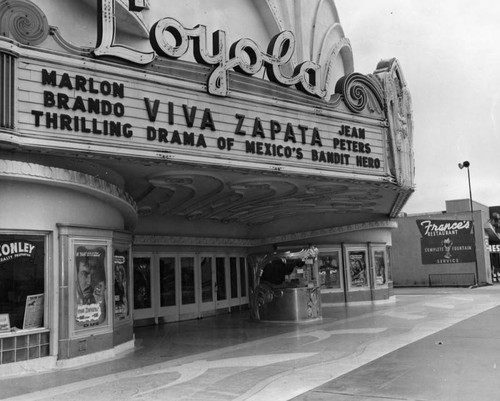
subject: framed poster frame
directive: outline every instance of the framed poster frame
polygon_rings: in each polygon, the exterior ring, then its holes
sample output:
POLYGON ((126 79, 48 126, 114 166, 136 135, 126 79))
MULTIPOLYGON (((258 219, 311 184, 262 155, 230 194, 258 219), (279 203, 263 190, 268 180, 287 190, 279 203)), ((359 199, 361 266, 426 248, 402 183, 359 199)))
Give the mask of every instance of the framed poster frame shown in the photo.
POLYGON ((99 238, 87 238, 71 237, 69 241, 68 263, 69 317, 69 323, 70 337, 75 338, 98 334, 108 333, 112 331, 114 311, 112 293, 113 277, 112 268, 113 264, 112 241, 99 238), (86 258, 88 263, 96 270, 94 279, 93 272, 90 276, 92 290, 81 289, 84 285, 78 271, 81 265, 81 258, 86 258), (85 298, 93 297, 91 301, 82 300, 82 291, 85 298))

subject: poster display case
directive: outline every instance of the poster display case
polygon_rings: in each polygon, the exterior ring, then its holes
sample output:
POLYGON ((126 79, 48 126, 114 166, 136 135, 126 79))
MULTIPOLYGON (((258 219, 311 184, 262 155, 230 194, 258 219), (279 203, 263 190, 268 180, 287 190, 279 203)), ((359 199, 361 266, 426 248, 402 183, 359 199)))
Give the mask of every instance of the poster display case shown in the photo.
POLYGON ((343 291, 344 286, 343 269, 342 250, 340 246, 337 247, 319 248, 318 264, 319 274, 319 280, 322 291, 335 292, 343 291))
POLYGON ((249 258, 253 273, 253 287, 250 294, 251 315, 254 320, 263 321, 290 322, 307 322, 321 319, 321 303, 320 284, 318 266, 318 249, 313 247, 297 252, 278 252, 268 255, 254 255, 249 258))
POLYGON ((114 249, 113 258, 114 288, 114 319, 115 325, 123 324, 131 321, 131 291, 130 268, 130 247, 125 245, 126 246, 115 245, 114 249))
POLYGON ((72 238, 70 242, 69 271, 69 291, 70 329, 72 337, 87 336, 89 332, 95 333, 112 331, 112 318, 110 312, 112 303, 112 275, 111 268, 112 264, 111 241, 107 240, 72 238))
POLYGON ((350 291, 370 290, 369 282, 368 259, 368 251, 366 247, 345 247, 345 253, 346 267, 347 271, 348 287, 350 291))
POLYGON ((374 281, 374 288, 388 287, 387 257, 386 246, 370 246, 371 255, 372 274, 374 281))

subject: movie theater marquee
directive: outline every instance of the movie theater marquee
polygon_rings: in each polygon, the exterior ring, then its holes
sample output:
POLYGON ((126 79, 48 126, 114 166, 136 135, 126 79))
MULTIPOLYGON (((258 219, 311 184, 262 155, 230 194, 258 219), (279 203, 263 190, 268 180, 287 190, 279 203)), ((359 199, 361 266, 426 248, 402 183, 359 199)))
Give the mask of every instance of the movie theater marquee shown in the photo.
MULTIPOLYGON (((189 155, 191 161, 210 159, 222 164, 229 162, 266 164, 310 170, 311 175, 324 170, 373 175, 385 175, 385 147, 383 128, 379 120, 344 118, 330 109, 318 114, 307 102, 307 96, 326 97, 331 95, 315 84, 321 80, 310 78, 320 72, 319 66, 307 61, 289 77, 281 75, 281 68, 293 55, 294 38, 289 31, 277 35, 270 44, 267 53, 259 49, 253 41, 241 39, 227 50, 224 31, 217 31, 220 46, 216 54, 208 55, 202 44, 206 41, 203 25, 189 30, 174 20, 166 18, 157 22, 152 29, 151 44, 159 56, 174 59, 184 55, 193 36, 199 35, 194 52, 196 60, 213 67, 204 91, 184 81, 141 72, 140 68, 128 69, 121 64, 101 65, 99 60, 88 60, 83 70, 78 58, 67 57, 64 64, 48 62, 42 53, 25 62, 20 59, 18 65, 18 80, 20 88, 18 99, 19 125, 24 137, 41 146, 116 154, 138 155, 156 158, 182 159, 189 155), (239 73, 251 76, 265 67, 271 80, 285 86, 295 86, 304 93, 304 105, 292 105, 283 100, 256 99, 254 95, 245 101, 244 96, 228 98, 229 66, 239 73), (168 28, 178 39, 177 47, 170 47, 160 33, 168 28), (242 62, 244 52, 251 61, 249 65, 242 62), (292 50, 285 53, 283 47, 292 50)), ((135 60, 136 52, 130 50, 124 54, 101 32, 101 44, 95 51, 96 55, 113 55, 141 65, 151 61, 152 56, 135 60)))

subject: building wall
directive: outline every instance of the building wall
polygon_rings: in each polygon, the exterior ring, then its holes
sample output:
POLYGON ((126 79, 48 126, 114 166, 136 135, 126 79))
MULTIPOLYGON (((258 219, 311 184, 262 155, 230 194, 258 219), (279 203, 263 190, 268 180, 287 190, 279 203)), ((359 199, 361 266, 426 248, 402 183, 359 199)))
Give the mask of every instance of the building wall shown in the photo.
MULTIPOLYGON (((192 288, 201 289, 199 257, 222 255, 246 268, 245 256, 253 252, 268 252, 276 244, 291 248, 311 242, 332 252, 344 269, 342 286, 335 289, 328 302, 365 301, 387 298, 390 294, 387 254, 395 217, 413 191, 412 111, 409 93, 398 62, 394 58, 378 65, 374 75, 354 74, 350 44, 341 27, 333 1, 313 0, 309 2, 229 0, 171 2, 108 0, 6 0, 0 10, 0 20, 8 22, 0 37, 0 166, 0 232, 10 245, 27 235, 44 237, 45 319, 39 329, 50 338, 50 355, 61 361, 105 352, 132 341, 134 319, 142 312, 134 306, 133 282, 136 269, 133 252, 160 263, 160 254, 175 254, 177 268, 184 252, 191 263, 185 271, 193 274, 192 288), (78 278, 81 253, 99 267, 98 289, 103 282, 107 289, 106 319, 100 322, 100 302, 83 296, 78 278), (115 301, 122 268, 126 269, 129 304, 125 316, 115 301), (364 279, 355 278, 352 265, 364 263, 364 279), (219 29, 219 45, 201 49, 219 29), (160 24, 175 26, 178 18, 178 37, 160 24), (295 52, 284 62, 287 48, 295 52), (184 55, 181 44, 192 47, 184 55), (175 40, 176 46, 158 42, 175 40), (106 112, 104 104, 117 106, 106 112), (193 130, 199 140, 194 147, 193 130), (280 43, 284 48, 269 50, 280 43), (166 50, 175 47, 178 55, 166 50)), ((147 317, 160 322, 158 296, 147 317)), ((182 293, 180 274, 164 277, 182 293)), ((149 263, 151 283, 163 268, 149 263)), ((16 336, 15 331, 0 333, 0 340, 16 336)), ((18 296, 20 309, 29 303, 18 296)), ((8 268, 17 272, 14 258, 8 268)), ((200 316, 186 313, 186 319, 200 316)))
POLYGON ((40 183, 34 183, 15 181, 0 181, 2 188, 0 192, 0 220, 4 228, 18 227, 22 221, 23 229, 38 230, 46 230, 55 231, 57 223, 64 223, 121 229, 125 226, 123 217, 117 210, 106 203, 90 195, 65 188, 44 185, 40 183))
MULTIPOLYGON (((50 344, 50 352, 26 353, 16 345, 15 356, 2 355, 7 374, 11 371, 10 362, 19 362, 11 365, 38 363, 36 359, 46 357, 67 358, 107 349, 132 340, 133 334, 130 312, 128 320, 114 325, 114 309, 112 305, 112 298, 108 298, 108 320, 107 333, 90 337, 83 347, 82 339, 76 339, 69 333, 70 307, 74 294, 68 290, 74 286, 69 277, 75 278, 74 249, 69 247, 67 240, 76 238, 80 241, 91 243, 96 240, 109 244, 107 250, 106 274, 108 278, 108 289, 112 283, 113 250, 130 248, 131 236, 123 231, 125 227, 132 227, 136 218, 134 205, 127 201, 126 195, 115 185, 101 180, 92 175, 62 168, 17 160, 9 160, 8 154, 3 154, 0 163, 0 230, 3 240, 19 241, 26 236, 36 236, 46 247, 38 250, 43 260, 41 271, 44 290, 42 325, 34 330, 50 344), (63 226, 67 234, 62 233, 63 226), (66 244, 62 239, 66 235, 66 244)), ((17 285, 12 292, 22 303, 27 294, 17 285)), ((23 336, 22 326, 16 325, 12 341, 23 336)), ((14 280, 21 280, 18 274, 13 274, 14 280)), ((5 342, 9 333, 2 333, 5 342)), ((2 261, 9 260, 4 253, 2 261)), ((46 361, 49 368, 51 361, 46 361)))
MULTIPOLYGON (((398 226, 393 232, 392 238, 391 263, 394 286, 430 286, 430 275, 450 275, 475 274, 476 267, 474 262, 466 263, 434 264, 422 264, 421 235, 416 220, 470 220, 471 216, 469 209, 469 204, 467 200, 447 201, 447 211, 435 213, 406 216, 396 219, 398 226)), ((485 248, 484 228, 488 221, 488 207, 474 202, 474 217, 475 241, 479 283, 491 283, 491 270, 489 256, 485 248)))

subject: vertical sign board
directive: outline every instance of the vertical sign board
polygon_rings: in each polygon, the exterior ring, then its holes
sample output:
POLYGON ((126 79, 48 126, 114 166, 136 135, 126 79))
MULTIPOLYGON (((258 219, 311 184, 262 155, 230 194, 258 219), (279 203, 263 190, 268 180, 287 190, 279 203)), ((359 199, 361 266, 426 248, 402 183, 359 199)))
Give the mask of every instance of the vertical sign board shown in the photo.
POLYGON ((421 234, 421 252, 422 264, 445 264, 475 262, 473 225, 471 220, 429 220, 416 220, 417 225, 421 234))

